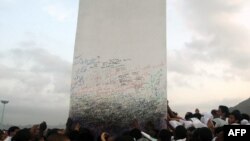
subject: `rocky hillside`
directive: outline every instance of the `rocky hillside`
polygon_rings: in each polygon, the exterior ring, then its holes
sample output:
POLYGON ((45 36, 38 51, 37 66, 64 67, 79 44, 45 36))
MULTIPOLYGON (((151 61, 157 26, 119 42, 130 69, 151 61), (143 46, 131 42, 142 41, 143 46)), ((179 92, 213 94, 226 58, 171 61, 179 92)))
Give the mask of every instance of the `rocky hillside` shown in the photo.
POLYGON ((235 109, 238 109, 239 110, 243 113, 248 113, 246 114, 250 115, 250 98, 247 99, 241 102, 235 106, 230 108, 230 112, 231 111, 235 109))

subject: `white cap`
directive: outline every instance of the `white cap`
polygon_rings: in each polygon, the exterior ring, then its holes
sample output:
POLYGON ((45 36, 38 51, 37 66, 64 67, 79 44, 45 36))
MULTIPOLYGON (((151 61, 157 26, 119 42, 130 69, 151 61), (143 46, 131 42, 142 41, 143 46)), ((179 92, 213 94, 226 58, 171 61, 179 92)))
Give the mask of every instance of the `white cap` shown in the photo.
POLYGON ((240 121, 241 125, 248 125, 249 121, 248 123, 248 120, 244 119, 242 121, 241 119, 241 123, 240 121))

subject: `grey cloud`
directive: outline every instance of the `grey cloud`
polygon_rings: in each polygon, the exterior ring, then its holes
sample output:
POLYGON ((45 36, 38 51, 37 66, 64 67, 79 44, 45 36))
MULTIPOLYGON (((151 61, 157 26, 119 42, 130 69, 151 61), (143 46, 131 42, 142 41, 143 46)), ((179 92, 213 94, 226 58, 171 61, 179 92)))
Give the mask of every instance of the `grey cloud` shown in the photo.
POLYGON ((190 52, 178 51, 172 51, 168 53, 167 58, 168 58, 167 61, 168 70, 169 72, 173 72, 173 71, 178 73, 185 74, 191 74, 195 71, 193 69, 193 65, 190 61, 186 60, 191 58, 188 57, 190 57, 188 53, 190 52))
POLYGON ((191 88, 193 87, 189 84, 189 82, 190 84, 189 79, 191 79, 184 76, 182 75, 184 74, 180 74, 176 73, 178 74, 174 73, 176 74, 172 73, 168 73, 168 76, 167 81, 168 79, 167 83, 168 81, 167 85, 167 89, 172 89, 176 87, 179 88, 183 87, 187 87, 191 88))
POLYGON ((20 46, 27 47, 33 47, 37 46, 37 43, 33 41, 22 41, 21 43, 20 41, 20 46))
MULTIPOLYGON (((6 112, 5 117, 7 117, 9 119, 4 121, 13 121, 8 123, 12 125, 22 125, 37 124, 41 122, 41 121, 45 121, 50 125, 56 125, 61 124, 65 125, 65 123, 67 116, 65 115, 69 114, 67 112, 63 112, 65 108, 66 110, 67 108, 67 106, 63 106, 59 107, 57 106, 45 107, 29 106, 25 106, 17 107, 14 105, 10 105, 13 103, 8 103, 10 104, 6 106, 6 112)), ((37 104, 38 106, 41 102, 38 104, 37 104)))
MULTIPOLYGON (((224 105, 230 107, 236 106, 241 100, 242 102, 242 99, 236 99, 238 98, 234 99, 236 98, 232 99, 226 98, 225 99, 217 100, 209 100, 205 102, 210 104, 204 104, 204 102, 202 103, 203 102, 193 104, 189 104, 185 103, 184 104, 174 105, 172 108, 172 110, 176 111, 180 114, 178 115, 184 116, 186 112, 194 112, 196 108, 200 109, 201 114, 202 113, 207 112, 211 112, 212 109, 218 109, 219 105, 224 105), (184 107, 186 108, 183 108, 184 107)), ((170 105, 171 107, 171 104, 170 105)))
POLYGON ((250 38, 249 34, 245 28, 230 22, 227 18, 222 16, 223 14, 231 16, 242 8, 243 4, 250 4, 248 3, 243 3, 246 1, 242 1, 236 4, 225 0, 221 0, 201 1, 191 0, 193 1, 184 2, 187 6, 183 9, 193 14, 183 14, 183 18, 187 16, 187 21, 193 25, 193 30, 194 30, 206 38, 211 38, 210 42, 201 41, 197 40, 194 40, 187 45, 189 49, 192 49, 205 54, 215 61, 221 59, 229 62, 235 67, 240 67, 239 69, 247 67, 249 68, 250 64, 248 63, 250 51, 248 47, 250 38), (196 46, 198 43, 199 47, 196 46))
MULTIPOLYGON (((176 72, 183 75, 190 75, 198 74, 197 70, 192 69, 194 65, 200 62, 204 63, 208 65, 212 65, 219 62, 230 65, 230 69, 227 69, 226 71, 238 76, 245 80, 245 77, 249 77, 248 73, 250 72, 250 37, 249 30, 242 26, 238 25, 227 19, 229 17, 223 17, 223 15, 231 16, 236 13, 240 11, 244 4, 250 6, 250 3, 245 0, 238 1, 216 0, 203 1, 193 0, 187 1, 182 1, 178 3, 182 10, 180 13, 190 31, 196 34, 194 35, 202 37, 200 38, 193 37, 192 41, 186 43, 184 48, 172 53, 176 55, 168 56, 168 69, 172 72, 176 72), (189 65, 186 65, 188 61, 189 65), (238 73, 240 72, 246 72, 244 73, 238 73)), ((225 74, 225 79, 228 78, 225 74)))
POLYGON ((70 91, 71 63, 65 61, 59 57, 52 54, 41 48, 20 48, 16 49, 13 49, 5 52, 0 61, 0 67, 1 65, 0 74, 0 83, 1 99, 7 99, 11 101, 6 107, 6 123, 27 124, 30 122, 36 122, 43 118, 48 120, 53 124, 64 123, 68 115, 69 99, 70 91))
POLYGON ((217 17, 223 14, 232 14, 240 10, 245 3, 242 1, 237 3, 235 2, 231 2, 227 0, 214 0, 204 1, 194 0, 191 0, 187 1, 183 1, 179 2, 179 6, 181 6, 182 13, 183 17, 190 28, 194 28, 192 29, 197 30, 200 32, 208 34, 214 34, 215 31, 223 29, 219 26, 225 26, 220 24, 220 19, 217 19, 217 17))
POLYGON ((31 70, 37 72, 41 71, 42 72, 54 72, 54 73, 59 71, 62 72, 68 72, 70 71, 70 67, 68 67, 70 64, 60 58, 59 57, 49 53, 46 51, 40 48, 32 49, 28 49, 25 48, 21 49, 13 49, 11 52, 13 57, 11 58, 15 59, 16 63, 18 63, 17 65, 25 66, 27 62, 32 63, 31 70), (22 58, 20 61, 19 58, 22 58), (66 67, 67 69, 64 68, 66 67))

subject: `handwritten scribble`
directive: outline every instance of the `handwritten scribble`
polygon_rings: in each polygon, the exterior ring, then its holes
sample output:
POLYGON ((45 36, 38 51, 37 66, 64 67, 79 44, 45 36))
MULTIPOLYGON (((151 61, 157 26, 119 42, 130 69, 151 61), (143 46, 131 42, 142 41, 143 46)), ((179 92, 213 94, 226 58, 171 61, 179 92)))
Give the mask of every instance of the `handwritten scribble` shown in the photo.
POLYGON ((85 58, 80 55, 75 57, 74 57, 71 92, 71 100, 70 117, 78 118, 83 121, 85 126, 93 127, 100 124, 107 125, 109 124, 122 126, 128 124, 132 119, 136 118, 142 121, 152 119, 158 116, 159 117, 166 113, 166 79, 164 73, 165 64, 163 63, 141 67, 136 67, 130 66, 133 60, 129 58, 121 58, 104 59, 98 56, 94 58, 85 58))

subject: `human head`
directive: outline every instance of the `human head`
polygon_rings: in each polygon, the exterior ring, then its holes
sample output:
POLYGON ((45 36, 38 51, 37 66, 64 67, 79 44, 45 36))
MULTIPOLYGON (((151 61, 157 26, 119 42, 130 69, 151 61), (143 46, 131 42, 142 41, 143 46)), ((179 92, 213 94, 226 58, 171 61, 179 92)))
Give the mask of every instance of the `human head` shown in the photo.
POLYGON ((13 136, 19 131, 19 127, 15 126, 11 126, 8 130, 8 136, 14 137, 13 136))
POLYGON ((179 127, 178 125, 175 129, 174 134, 174 139, 176 140, 183 139, 187 137, 187 131, 185 127, 181 125, 179 127))
POLYGON ((242 119, 244 119, 248 121, 250 120, 250 118, 248 114, 244 113, 241 114, 242 119))
POLYGON ((113 139, 111 135, 109 135, 111 134, 107 132, 103 132, 97 137, 96 141, 106 141, 104 140, 109 141, 110 139, 111 137, 113 139))
POLYGON ((80 140, 83 140, 86 141, 84 140, 89 141, 94 141, 94 136, 90 130, 86 128, 80 128, 79 133, 80 140))
POLYGON ((193 117, 197 118, 197 119, 201 120, 202 115, 200 113, 197 113, 193 114, 193 117))
POLYGON ((39 126, 40 135, 44 134, 43 133, 47 128, 47 123, 44 121, 40 123, 39 126))
POLYGON ((171 141, 171 138, 172 134, 169 130, 165 129, 163 129, 159 132, 158 137, 158 141, 171 141))
POLYGON ((0 141, 3 141, 7 136, 7 135, 4 131, 0 130, 0 141))
POLYGON ((229 119, 228 120, 229 124, 238 123, 240 123, 241 119, 241 114, 239 110, 236 110, 232 111, 229 115, 229 119))
POLYGON ((192 141, 210 141, 214 138, 213 137, 211 130, 206 127, 201 127, 203 128, 197 128, 194 132, 192 137, 192 141))
POLYGON ((214 129, 214 135, 216 136, 221 132, 223 132, 223 127, 218 127, 214 129))
POLYGON ((212 116, 213 114, 213 118, 219 118, 221 116, 218 114, 218 110, 214 109, 212 110, 211 111, 212 116))
POLYGON ((74 122, 72 118, 69 117, 67 120, 66 125, 66 131, 67 135, 71 130, 72 132, 71 126, 72 128, 73 122, 74 122))
POLYGON ((195 110, 195 113, 200 113, 199 109, 197 107, 195 110))
POLYGON ((240 122, 241 125, 249 125, 249 120, 250 118, 248 114, 243 113, 242 115, 241 113, 241 118, 242 118, 240 122))
POLYGON ((190 112, 187 112, 185 115, 185 119, 188 120, 190 120, 193 116, 194 115, 190 112))
POLYGON ((196 128, 192 126, 191 128, 190 126, 187 130, 187 139, 185 140, 190 141, 194 132, 196 128))
POLYGON ((52 134, 54 135, 50 135, 47 139, 47 141, 70 141, 68 137, 64 135, 60 134, 52 134))
POLYGON ((126 135, 121 135, 123 136, 119 136, 114 140, 117 141, 134 141, 133 137, 126 135))
POLYGON ((129 133, 129 135, 136 139, 137 140, 143 137, 142 136, 142 135, 140 130, 136 128, 132 129, 129 133))
POLYGON ((227 106, 221 105, 220 105, 218 109, 218 113, 221 118, 225 120, 229 115, 229 108, 227 106))
POLYGON ((29 129, 25 128, 20 130, 12 137, 11 141, 31 141, 32 139, 32 135, 29 129))

